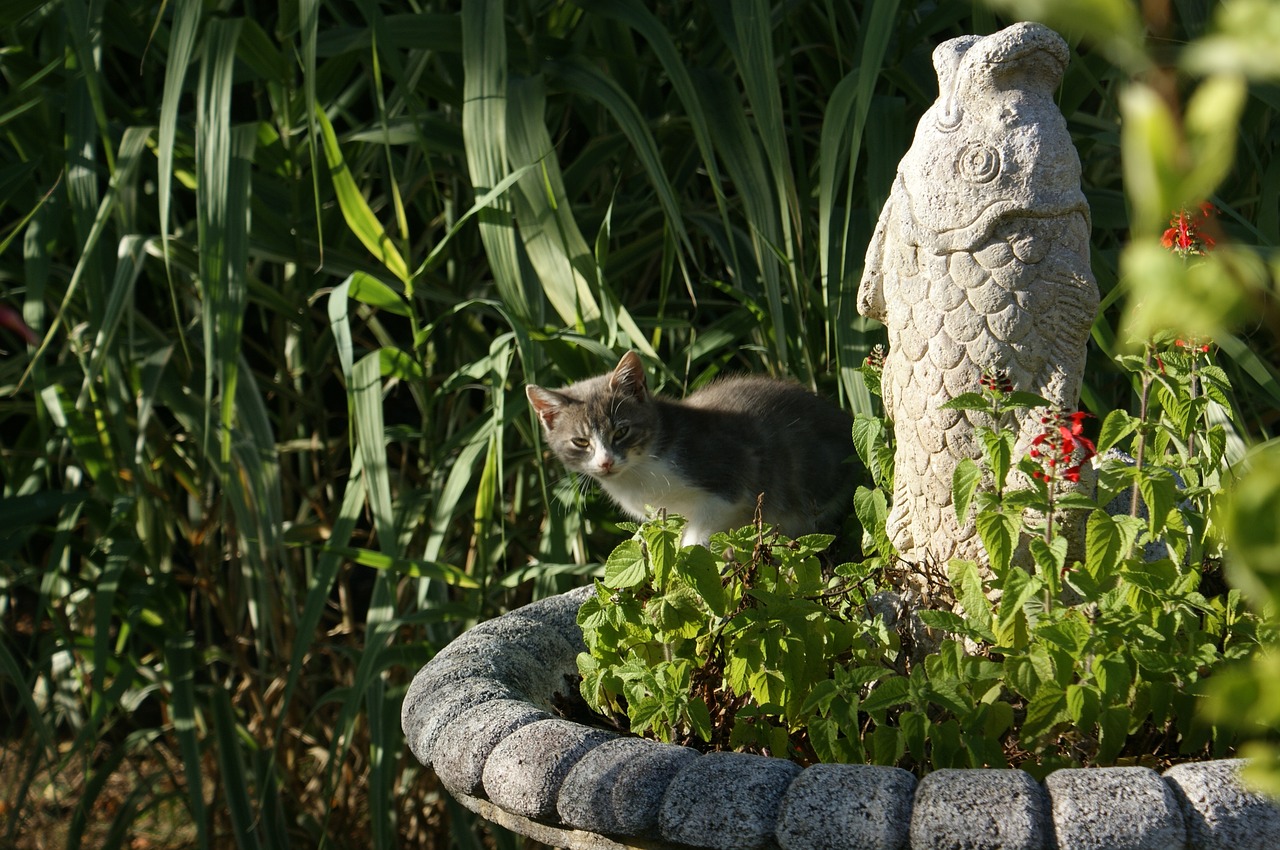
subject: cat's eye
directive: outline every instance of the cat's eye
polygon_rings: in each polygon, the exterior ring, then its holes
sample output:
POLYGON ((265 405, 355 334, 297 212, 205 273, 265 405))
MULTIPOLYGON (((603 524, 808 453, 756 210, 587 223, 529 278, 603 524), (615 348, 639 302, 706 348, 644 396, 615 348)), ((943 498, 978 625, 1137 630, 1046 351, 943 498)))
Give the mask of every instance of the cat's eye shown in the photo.
POLYGON ((624 425, 615 430, 612 434, 614 441, 620 441, 625 439, 630 433, 630 426, 624 425))
POLYGON ((590 442, 589 438, 583 437, 575 437, 571 439, 571 443, 576 447, 580 449, 585 449, 590 446, 590 442))

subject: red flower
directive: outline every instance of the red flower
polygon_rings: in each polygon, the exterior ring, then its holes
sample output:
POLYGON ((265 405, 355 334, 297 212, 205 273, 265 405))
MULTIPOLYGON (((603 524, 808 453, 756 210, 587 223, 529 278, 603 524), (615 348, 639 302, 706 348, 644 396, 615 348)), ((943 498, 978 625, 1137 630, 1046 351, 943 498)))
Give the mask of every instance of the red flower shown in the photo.
POLYGON ((1078 411, 1068 414, 1055 413, 1041 417, 1041 424, 1046 427, 1033 438, 1028 456, 1038 462, 1039 468, 1033 471, 1032 476, 1047 483, 1058 478, 1074 483, 1079 482, 1081 466, 1096 454, 1096 445, 1083 435, 1083 422, 1090 414, 1078 411))
POLYGON ((995 393, 1008 394, 1013 392, 1014 386, 1007 369, 997 368, 984 370, 980 378, 980 387, 995 393))
POLYGON ((1203 227, 1215 211, 1212 205, 1206 202, 1202 204, 1196 214, 1180 209, 1170 220, 1170 227, 1164 231, 1161 241, 1164 247, 1183 257, 1206 254, 1216 246, 1212 237, 1203 232, 1203 227))

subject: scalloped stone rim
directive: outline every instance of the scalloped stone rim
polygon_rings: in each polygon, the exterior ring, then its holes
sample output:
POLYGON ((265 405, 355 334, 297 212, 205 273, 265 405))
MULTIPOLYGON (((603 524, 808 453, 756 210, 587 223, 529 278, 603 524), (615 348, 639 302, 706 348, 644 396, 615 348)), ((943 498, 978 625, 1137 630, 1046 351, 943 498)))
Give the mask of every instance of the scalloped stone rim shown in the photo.
POLYGON ((402 723, 411 752, 426 766, 436 765, 442 783, 458 801, 487 819, 550 845, 585 850, 703 848, 809 850, 855 846, 872 850, 919 850, 944 847, 1084 850, 1121 847, 1142 850, 1266 850, 1280 846, 1280 807, 1239 783, 1240 759, 1180 764, 1161 774, 1140 766, 1057 770, 1040 783, 1021 770, 938 770, 920 780, 898 767, 818 764, 804 769, 786 760, 739 753, 700 754, 686 748, 632 738, 557 717, 554 706, 576 689, 576 654, 585 649, 575 613, 593 589, 585 587, 530 604, 465 632, 418 672, 402 704, 402 723))

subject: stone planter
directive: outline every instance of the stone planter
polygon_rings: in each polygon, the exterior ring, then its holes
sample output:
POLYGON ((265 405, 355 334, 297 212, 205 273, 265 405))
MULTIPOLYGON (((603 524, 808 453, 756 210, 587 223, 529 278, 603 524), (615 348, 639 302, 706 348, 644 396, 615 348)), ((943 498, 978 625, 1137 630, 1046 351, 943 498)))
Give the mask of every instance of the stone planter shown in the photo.
POLYGON ((919 780, 899 768, 858 765, 815 765, 804 769, 788 760, 736 753, 704 753, 627 736, 563 719, 556 711, 577 693, 576 655, 584 649, 575 613, 592 588, 583 588, 529 605, 467 631, 418 672, 403 702, 402 723, 410 749, 463 805, 490 821, 549 845, 570 848, 805 848, 923 849, 928 848, 1077 850, 1270 850, 1280 846, 1280 807, 1240 786, 1238 759, 1181 764, 1161 774, 1139 767, 1058 770, 1040 783, 1021 770, 939 770, 919 780))

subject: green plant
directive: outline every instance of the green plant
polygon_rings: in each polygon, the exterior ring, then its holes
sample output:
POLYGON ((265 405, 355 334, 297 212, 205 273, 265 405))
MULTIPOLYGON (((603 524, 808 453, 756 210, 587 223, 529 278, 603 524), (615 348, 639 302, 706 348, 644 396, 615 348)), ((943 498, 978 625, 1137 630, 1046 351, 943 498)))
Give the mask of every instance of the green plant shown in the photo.
MULTIPOLYGON (((894 640, 882 624, 860 614, 875 586, 867 572, 856 573, 850 564, 829 575, 818 556, 833 541, 829 535, 812 535, 789 541, 759 525, 713 536, 710 547, 677 545, 684 523, 679 517, 662 517, 644 524, 609 557, 595 595, 584 603, 578 616, 589 651, 579 656, 583 695, 593 709, 610 715, 625 713, 632 731, 664 740, 751 749, 812 759, 816 756, 804 733, 817 704, 829 701, 831 666, 841 659, 887 652, 894 640)), ((891 674, 886 666, 874 678, 891 674)))
MULTIPOLYGON (((910 651, 921 630, 888 628, 873 595, 884 588, 883 511, 858 510, 874 524, 863 533, 873 557, 824 571, 817 554, 831 539, 816 536, 789 543, 756 527, 713 537, 711 548, 678 546, 681 521, 664 517, 644 525, 611 555, 595 595, 578 615, 590 650, 579 657, 584 697, 598 712, 627 715, 632 731, 687 743, 754 749, 806 760, 869 761, 923 768, 1017 766, 1041 775, 1059 766, 1114 764, 1122 760, 1227 752, 1235 736, 1206 725, 1193 710, 1207 676, 1228 662, 1252 656, 1269 628, 1246 610, 1238 590, 1200 586, 1221 571, 1205 560, 1206 515, 1221 492, 1221 440, 1201 439, 1202 453, 1193 452, 1185 412, 1203 392, 1201 381, 1223 382, 1211 394, 1225 403, 1230 387, 1206 362, 1190 367, 1208 352, 1175 346, 1156 366, 1160 403, 1146 408, 1149 423, 1109 415, 1108 442, 1159 434, 1146 467, 1112 456, 1100 465, 1096 498, 1079 490, 1082 466, 1094 456, 1094 443, 1083 435, 1084 415, 1046 412, 1038 395, 1015 392, 999 374, 984 377, 982 390, 957 397, 951 405, 992 423, 978 427, 984 462, 963 461, 955 470, 955 506, 962 525, 971 509, 990 561, 984 565, 955 559, 946 568, 957 609, 918 611, 930 651, 910 651), (1146 519, 1106 508, 1109 501, 1134 485, 1145 502, 1146 519), (1017 424, 1028 415, 1043 426, 1017 459, 1017 424), (1081 555, 1069 558, 1069 532, 1083 530, 1081 555), (1181 476, 1215 482, 1177 489, 1181 476)), ((859 454, 875 459, 884 433, 868 422, 858 422, 859 454)))
MULTIPOLYGON (((668 388, 692 387, 728 369, 787 372, 845 399, 878 459, 892 458, 859 367, 876 333, 852 308, 859 263, 914 120, 935 97, 927 57, 939 41, 1006 22, 981 4, 914 2, 860 4, 422 1, 411 8, 368 0, 290 4, 21 0, 0 11, 0 538, 0 829, 3 843, 109 847, 167 840, 142 829, 155 815, 180 827, 170 846, 516 846, 516 840, 447 800, 402 747, 395 705, 410 674, 467 624, 579 580, 617 540, 610 507, 546 471, 520 383, 589 376, 626 344, 657 352, 668 388)), ((1117 114, 1133 51, 1085 50, 1074 56, 1059 99, 1082 157, 1093 214, 1095 273, 1107 298, 1083 395, 1092 411, 1125 407, 1137 388, 1112 364, 1130 285, 1177 317, 1220 316, 1222 290, 1249 292, 1275 260, 1236 250, 1207 272, 1175 261, 1171 278, 1120 277, 1121 250, 1133 228, 1125 207, 1117 114)), ((1181 205, 1212 197, 1223 242, 1276 246, 1280 236, 1270 96, 1250 89, 1235 121, 1199 121, 1233 130, 1239 167, 1181 205)), ((1201 4, 1180 2, 1161 44, 1201 43, 1198 71, 1276 74, 1264 3, 1224 4, 1212 26, 1201 4)), ((1245 324, 1213 334, 1246 438, 1271 434, 1280 397, 1274 342, 1245 324)), ((888 467, 868 464, 876 478, 859 493, 868 554, 892 555, 875 533, 888 467)), ((1234 551, 1265 552, 1256 515, 1239 506, 1216 526, 1251 531, 1234 551)), ((1150 148, 1181 162, 1178 123, 1153 125, 1150 148)), ((1063 28, 1136 15, 1128 1, 1069 17, 1063 28)), ((1139 231, 1157 241, 1168 211, 1157 203, 1139 231)), ((1123 24, 1107 32, 1141 47, 1141 28, 1123 24)), ((1262 455, 1242 487, 1266 485, 1262 455)), ((1231 145, 1214 134, 1215 160, 1231 145)), ((1271 316, 1264 299, 1245 314, 1271 316)))
MULTIPOLYGON (((1275 640, 1276 469, 1270 443, 1245 456, 1241 439, 1252 430, 1266 435, 1269 420, 1256 401, 1277 396, 1276 374, 1233 334, 1247 314, 1276 329, 1274 212, 1221 203, 1245 184, 1275 186, 1275 169, 1231 169, 1236 150, 1258 162, 1252 129, 1258 114, 1244 78, 1275 79, 1275 61, 1247 59, 1261 32, 1275 33, 1280 20, 1269 5, 1245 0, 1218 8, 1207 36, 1198 31, 1209 10, 1179 6, 1186 18, 1143 19, 1129 3, 1038 3, 1029 11, 1067 28, 1082 27, 1112 62, 1135 79, 1110 78, 1100 102, 1123 116, 1124 170, 1132 212, 1132 242, 1099 235, 1107 210, 1094 218, 1094 264, 1108 304, 1129 288, 1120 328, 1101 316, 1093 335, 1127 378, 1139 406, 1108 402, 1089 379, 1082 392, 1091 409, 1104 414, 1095 445, 1084 435, 1084 413, 1045 412, 1029 457, 1016 458, 1011 412, 1036 406, 1037 398, 1011 398, 996 380, 958 405, 993 414, 980 436, 985 460, 962 465, 953 484, 962 519, 971 507, 992 563, 953 562, 948 571, 961 612, 919 612, 923 622, 946 635, 935 653, 904 671, 901 645, 884 644, 867 659, 854 654, 836 661, 808 723, 814 753, 826 758, 864 758, 934 767, 1018 763, 1041 772, 1056 766, 1231 750, 1241 731, 1227 706, 1244 707, 1247 735, 1274 736, 1274 654, 1257 648, 1275 640), (1258 246, 1228 240, 1193 209, 1216 189, 1212 204, 1258 246), (1144 27, 1165 37, 1185 25, 1188 47, 1158 54, 1144 43, 1144 27), (1075 486, 1084 461, 1095 450, 1103 452, 1094 498, 1075 486), (1074 554, 1060 522, 1076 515, 1081 551, 1074 554), (1227 572, 1254 600, 1254 613, 1244 608, 1242 592, 1221 583, 1224 556, 1227 572), (1206 691, 1213 692, 1211 727, 1196 706, 1206 691), (1209 358, 1218 349, 1240 368, 1231 373, 1209 358), (1107 503, 1125 494, 1129 511, 1106 511, 1107 503), (1241 376, 1261 392, 1238 394, 1241 376), (1194 90, 1175 74, 1204 77, 1194 90), (1108 450, 1126 447, 1133 460, 1108 450)), ((864 548, 880 568, 893 560, 883 529, 887 436, 882 423, 864 410, 856 421, 855 445, 877 484, 858 489, 864 548)), ((1275 749, 1259 742, 1257 772, 1275 787, 1275 749)), ((1092 144, 1082 148, 1086 176, 1097 173, 1092 144)), ((1276 341, 1253 334, 1261 348, 1276 341)))

